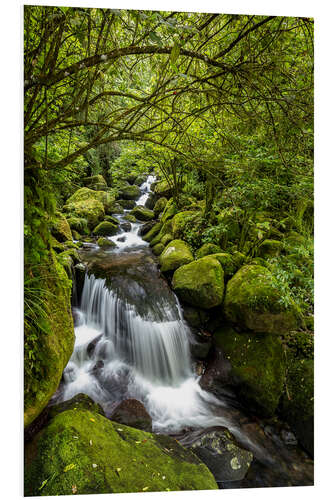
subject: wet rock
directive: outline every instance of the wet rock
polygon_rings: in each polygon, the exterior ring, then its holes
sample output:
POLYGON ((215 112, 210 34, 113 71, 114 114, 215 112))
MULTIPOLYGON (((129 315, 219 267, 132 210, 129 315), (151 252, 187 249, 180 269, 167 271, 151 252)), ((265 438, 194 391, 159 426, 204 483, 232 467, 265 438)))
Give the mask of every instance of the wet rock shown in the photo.
POLYGON ((94 228, 93 233, 94 235, 103 236, 110 236, 115 235, 118 231, 119 233, 119 226, 111 222, 105 221, 103 221, 94 228))
POLYGON ((94 402, 89 396, 83 393, 79 393, 69 400, 53 405, 48 408, 49 412, 49 419, 53 418, 63 412, 70 410, 75 410, 73 411, 82 410, 89 410, 97 413, 104 416, 104 412, 102 408, 99 404, 94 402))
POLYGON ((120 228, 126 232, 127 232, 131 231, 131 227, 132 227, 130 222, 125 222, 120 224, 120 228))
POLYGON ((153 194, 155 193, 150 193, 146 201, 145 206, 147 208, 151 210, 153 210, 154 207, 157 199, 157 196, 153 194))
POLYGON ((118 203, 125 209, 133 209, 136 205, 135 201, 133 200, 118 200, 118 203))
POLYGON ((224 354, 222 349, 215 347, 210 353, 206 369, 204 374, 200 380, 200 386, 205 390, 211 392, 217 396, 220 396, 224 394, 226 388, 231 386, 230 376, 231 372, 231 364, 224 354))
POLYGON ((121 199, 128 200, 135 200, 139 198, 141 193, 141 192, 138 186, 134 185, 130 185, 132 186, 126 186, 120 189, 120 193, 119 194, 121 199))
MULTIPOLYGON (((144 241, 151 242, 156 236, 160 231, 162 227, 162 225, 163 224, 154 222, 152 225, 151 229, 144 234, 143 239, 144 241)), ((152 220, 151 223, 153 222, 152 220)))
POLYGON ((97 243, 99 247, 105 249, 112 248, 117 246, 113 241, 109 239, 104 237, 100 237, 99 239, 98 237, 97 243))
POLYGON ((209 318, 209 314, 204 310, 199 308, 195 308, 184 304, 183 308, 183 312, 184 318, 188 323, 191 326, 195 328, 202 328, 208 322, 209 318))
POLYGON ((121 242, 125 242, 126 240, 126 236, 120 236, 122 237, 118 237, 117 240, 117 241, 121 242))
POLYGON ((121 402, 117 407, 110 417, 110 420, 126 425, 140 429, 148 432, 152 432, 152 420, 149 414, 146 410, 143 404, 139 401, 135 399, 128 399, 121 402))
POLYGON ((148 221, 154 218, 154 212, 151 210, 150 210, 143 206, 138 205, 132 210, 130 214, 134 216, 140 221, 148 221))
POLYGON ((143 236, 145 235, 157 224, 156 221, 148 221, 140 226, 138 233, 139 236, 143 236))
POLYGON ((196 359, 203 359, 207 358, 209 352, 212 344, 212 342, 210 338, 203 338, 198 335, 195 335, 191 340, 190 344, 190 348, 192 356, 196 359))
POLYGON ((207 466, 214 476, 218 483, 229 482, 242 480, 245 476, 250 466, 253 459, 253 454, 240 446, 229 431, 225 428, 221 427, 215 427, 203 431, 191 445, 190 448, 207 466))

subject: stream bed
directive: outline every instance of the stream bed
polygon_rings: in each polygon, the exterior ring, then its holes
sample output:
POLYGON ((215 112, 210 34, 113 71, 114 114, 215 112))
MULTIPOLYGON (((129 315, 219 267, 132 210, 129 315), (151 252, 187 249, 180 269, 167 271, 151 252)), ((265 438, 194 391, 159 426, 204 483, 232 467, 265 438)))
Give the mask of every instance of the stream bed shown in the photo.
MULTIPOLYGON (((233 435, 239 444, 253 453, 254 459, 246 477, 242 481, 218 482, 220 488, 305 485, 313 485, 313 462, 297 445, 281 439, 281 428, 255 418, 226 399, 216 397, 200 387, 195 362, 191 354, 191 345, 195 340, 189 327, 184 320, 181 306, 176 296, 158 270, 157 262, 148 245, 139 235, 140 223, 132 223, 129 231, 124 231, 110 238, 118 247, 106 250, 102 249, 96 244, 87 244, 80 250, 80 254, 88 269, 78 307, 73 308, 75 323, 75 349, 65 369, 60 387, 50 403, 54 404, 69 399, 80 393, 85 393, 102 406, 106 416, 110 417, 120 402, 132 398, 141 401, 152 418, 153 432, 170 434, 185 446, 191 446, 194 440, 207 431, 226 427, 233 435)), ((145 205, 154 177, 150 176, 140 188, 142 194, 136 204, 145 205)), ((124 216, 131 211, 125 210, 123 214, 115 215, 121 224, 125 221, 124 216)))

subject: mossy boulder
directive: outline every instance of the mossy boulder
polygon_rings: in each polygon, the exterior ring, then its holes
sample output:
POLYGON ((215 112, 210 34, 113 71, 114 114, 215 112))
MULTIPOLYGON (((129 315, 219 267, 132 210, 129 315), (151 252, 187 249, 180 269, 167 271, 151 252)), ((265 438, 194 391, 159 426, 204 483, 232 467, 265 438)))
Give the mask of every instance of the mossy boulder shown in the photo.
POLYGON ((164 244, 162 245, 167 245, 169 243, 173 240, 173 238, 171 234, 167 233, 168 234, 164 234, 161 238, 160 243, 164 244))
POLYGON ((149 242, 159 233, 162 227, 162 225, 161 223, 157 223, 143 236, 143 240, 149 242))
POLYGON ((130 185, 132 186, 125 186, 120 189, 119 194, 119 198, 126 200, 135 200, 139 198, 141 193, 139 187, 135 185, 130 185))
POLYGON ((53 418, 47 427, 42 430, 27 447, 25 455, 25 496, 43 495, 44 496, 77 494, 126 493, 148 491, 168 491, 217 489, 217 485, 212 474, 196 455, 182 447, 178 442, 170 437, 146 432, 111 421, 96 412, 78 408, 63 412, 53 418))
POLYGON ((47 259, 40 268, 41 276, 40 286, 45 292, 43 300, 45 305, 44 331, 36 331, 32 325, 25 325, 25 334, 27 339, 33 335, 37 335, 38 339, 37 347, 38 351, 34 353, 35 359, 25 358, 25 363, 24 411, 24 423, 25 427, 32 423, 35 418, 41 413, 58 387, 64 369, 72 353, 74 344, 74 332, 70 298, 71 292, 71 284, 62 265, 58 261, 55 253, 51 251, 47 259), (34 375, 32 364, 38 366, 43 375, 38 378, 34 375))
POLYGON ((115 198, 113 194, 109 192, 101 191, 97 191, 85 187, 79 189, 67 200, 66 205, 72 205, 70 204, 91 200, 96 200, 102 203, 104 210, 106 214, 112 213, 114 209, 115 202, 115 198))
POLYGON ((146 182, 147 178, 147 176, 143 174, 139 174, 135 179, 134 182, 135 185, 140 186, 144 183, 146 182))
POLYGON ((196 211, 185 211, 181 212, 178 212, 172 219, 172 232, 174 239, 182 237, 185 229, 186 224, 192 220, 193 218, 197 216, 198 212, 196 211))
POLYGON ((190 248, 184 241, 175 239, 170 242, 165 248, 160 256, 161 272, 170 272, 175 270, 180 267, 193 261, 193 256, 190 248))
POLYGON ((168 201, 167 198, 163 197, 161 198, 159 198, 155 204, 153 209, 155 217, 158 217, 159 214, 163 212, 168 201))
POLYGON ((68 249, 56 255, 59 262, 64 268, 69 278, 72 279, 73 273, 74 265, 80 262, 80 258, 78 253, 76 249, 68 249))
POLYGON ((281 241, 269 239, 267 239, 262 242, 257 251, 258 257, 274 257, 279 256, 281 252, 283 249, 283 244, 281 241))
POLYGON ((140 221, 148 221, 153 219, 154 217, 154 212, 151 210, 150 210, 143 206, 139 206, 138 204, 130 213, 130 215, 134 215, 133 216, 140 221))
POLYGON ((220 305, 223 299, 224 285, 224 274, 221 264, 212 256, 207 256, 189 264, 179 267, 174 273, 172 281, 172 287, 181 300, 190 305, 207 309, 220 305))
POLYGON ((137 221, 135 216, 128 214, 127 214, 124 216, 124 220, 126 220, 132 223, 136 223, 137 221))
POLYGON ((118 233, 119 229, 118 225, 114 224, 113 222, 103 221, 94 228, 93 233, 94 235, 103 236, 112 236, 118 233))
POLYGON ((254 258, 248 262, 248 265, 257 265, 265 267, 268 267, 268 263, 262 258, 260 257, 256 257, 254 258))
POLYGON ((136 204, 135 200, 130 199, 128 200, 123 200, 121 199, 117 202, 125 209, 129 209, 129 210, 133 209, 136 205, 136 204))
POLYGON ((237 250, 232 253, 232 257, 234 262, 238 269, 248 262, 250 260, 245 254, 237 250))
POLYGON ((83 180, 84 185, 90 189, 98 191, 101 190, 106 190, 107 188, 107 184, 103 176, 99 174, 93 176, 87 177, 86 176, 83 180))
POLYGON ((258 332, 272 333, 281 334, 296 328, 298 323, 298 313, 296 307, 291 300, 287 306, 281 299, 281 292, 276 281, 268 269, 262 266, 245 265, 234 275, 227 284, 224 305, 224 314, 229 321, 241 327, 258 332))
POLYGON ((103 416, 105 416, 104 412, 102 408, 99 404, 95 402, 87 395, 83 393, 79 393, 69 400, 64 401, 49 407, 49 418, 53 418, 65 411, 72 410, 88 410, 94 413, 98 413, 103 416))
POLYGON ((208 255, 220 253, 222 253, 222 249, 219 246, 212 243, 204 243, 199 249, 196 254, 196 256, 198 259, 208 255))
POLYGON ((126 181, 130 184, 133 184, 135 181, 138 175, 137 172, 129 172, 125 177, 126 181))
POLYGON ((163 251, 165 247, 162 243, 160 243, 156 244, 152 249, 152 253, 153 251, 154 255, 159 256, 163 251))
POLYGON ((90 198, 85 200, 75 202, 67 203, 64 207, 65 211, 72 216, 79 218, 83 218, 87 220, 87 224, 89 229, 91 229, 97 225, 100 221, 104 219, 105 213, 103 203, 93 198, 90 198))
POLYGON ((104 221, 111 222, 116 225, 119 225, 119 220, 117 218, 110 215, 106 215, 104 219, 104 221))
POLYGON ((231 364, 231 371, 229 374, 229 385, 234 387, 241 401, 253 411, 263 416, 268 417, 273 415, 276 410, 283 391, 286 373, 286 365, 284 352, 282 344, 278 336, 271 334, 257 334, 248 332, 238 333, 231 328, 226 327, 216 331, 214 335, 214 341, 218 347, 222 349, 227 359, 231 364))
POLYGON ((288 363, 286 386, 286 391, 282 399, 281 410, 281 415, 289 424, 296 435, 299 441, 312 457, 314 453, 314 363, 313 359, 291 359, 288 363))
POLYGON ((72 240, 72 235, 70 226, 65 216, 59 212, 57 212, 56 217, 52 225, 51 232, 54 237, 60 242, 63 242, 67 240, 72 240))
POLYGON ((113 248, 117 246, 114 242, 104 237, 100 237, 99 239, 98 237, 97 243, 99 247, 104 249, 113 248))
POLYGON ((227 279, 234 275, 237 270, 237 267, 235 263, 231 254, 223 252, 219 253, 215 253, 211 256, 213 257, 220 262, 224 272, 224 278, 227 279))
POLYGON ((67 219, 67 221, 73 233, 74 230, 80 233, 81 234, 89 234, 89 230, 88 228, 87 221, 85 218, 81 218, 73 216, 67 219))

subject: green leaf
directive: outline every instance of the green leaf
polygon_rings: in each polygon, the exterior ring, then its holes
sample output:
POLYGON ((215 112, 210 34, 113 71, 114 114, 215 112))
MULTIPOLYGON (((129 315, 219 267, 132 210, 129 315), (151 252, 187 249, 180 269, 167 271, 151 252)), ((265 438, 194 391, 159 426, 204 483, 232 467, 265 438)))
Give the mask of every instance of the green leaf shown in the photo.
POLYGON ((162 41, 160 37, 155 33, 157 32, 150 32, 149 35, 149 37, 151 40, 152 41, 158 44, 158 45, 162 45, 162 41))
POLYGON ((171 63, 175 63, 180 53, 180 48, 178 44, 176 42, 172 49, 171 53, 170 58, 171 63))

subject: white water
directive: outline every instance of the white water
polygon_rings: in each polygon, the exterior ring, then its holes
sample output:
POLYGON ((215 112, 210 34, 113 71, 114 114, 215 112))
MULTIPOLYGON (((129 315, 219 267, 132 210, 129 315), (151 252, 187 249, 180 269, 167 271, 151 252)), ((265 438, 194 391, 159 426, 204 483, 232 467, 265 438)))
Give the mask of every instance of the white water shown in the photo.
MULTIPOLYGON (((66 400, 81 392, 85 393, 101 404, 108 416, 122 399, 133 398, 142 401, 152 418, 154 431, 175 432, 188 427, 205 427, 211 425, 226 425, 227 421, 214 415, 210 407, 223 404, 212 395, 202 390, 199 384, 199 377, 195 374, 191 358, 189 344, 190 331, 183 318, 180 306, 175 295, 166 296, 162 293, 154 298, 154 304, 151 310, 147 307, 144 316, 135 306, 119 296, 117 289, 107 288, 106 280, 86 275, 80 308, 78 312, 78 325, 75 329, 75 346, 73 354, 64 372, 64 389, 62 399, 66 400)), ((111 252, 136 251, 147 244, 137 235, 140 224, 132 224, 131 230, 109 238, 119 246, 111 252), (118 242, 118 237, 126 237, 124 242, 118 242)), ((151 175, 141 187, 142 194, 136 205, 144 205, 150 192, 150 187, 155 178, 151 175)), ((119 221, 123 221, 123 216, 118 216, 119 221)))

